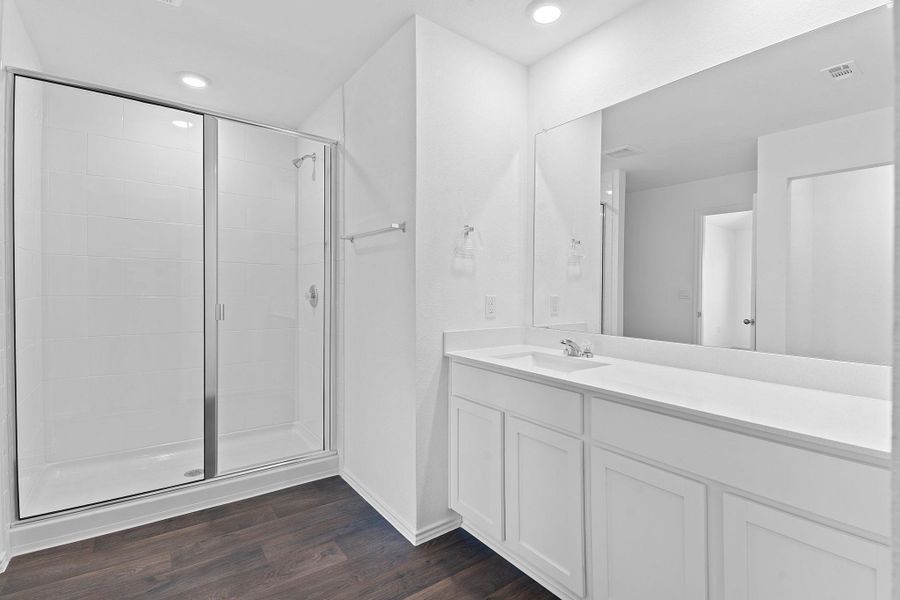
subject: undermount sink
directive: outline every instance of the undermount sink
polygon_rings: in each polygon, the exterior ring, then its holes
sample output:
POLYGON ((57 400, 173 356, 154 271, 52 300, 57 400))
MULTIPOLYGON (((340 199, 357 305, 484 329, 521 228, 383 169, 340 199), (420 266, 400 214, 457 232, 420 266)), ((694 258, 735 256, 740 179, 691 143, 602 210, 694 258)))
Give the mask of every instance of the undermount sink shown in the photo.
POLYGON ((595 362, 584 358, 561 356, 532 351, 525 351, 509 354, 497 355, 492 358, 505 361, 514 366, 525 368, 537 368, 564 373, 568 373, 606 366, 608 363, 595 362))

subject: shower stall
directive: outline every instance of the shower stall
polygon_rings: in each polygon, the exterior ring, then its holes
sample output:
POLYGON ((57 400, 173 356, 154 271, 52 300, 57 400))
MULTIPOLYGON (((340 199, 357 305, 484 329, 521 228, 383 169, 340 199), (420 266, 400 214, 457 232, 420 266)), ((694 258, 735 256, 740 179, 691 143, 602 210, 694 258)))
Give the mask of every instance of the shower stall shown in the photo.
POLYGON ((9 74, 13 138, 8 161, 12 173, 7 272, 13 341, 16 514, 21 521, 116 502, 319 456, 330 451, 331 206, 333 141, 194 109, 26 72, 9 74))

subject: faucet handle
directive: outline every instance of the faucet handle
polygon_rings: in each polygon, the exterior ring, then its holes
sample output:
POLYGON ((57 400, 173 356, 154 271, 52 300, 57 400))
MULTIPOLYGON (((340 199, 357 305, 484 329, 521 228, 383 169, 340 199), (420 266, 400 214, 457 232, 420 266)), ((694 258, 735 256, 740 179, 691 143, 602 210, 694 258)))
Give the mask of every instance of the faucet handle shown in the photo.
POLYGON ((582 357, 589 358, 593 357, 593 351, 592 344, 589 340, 582 343, 582 357))

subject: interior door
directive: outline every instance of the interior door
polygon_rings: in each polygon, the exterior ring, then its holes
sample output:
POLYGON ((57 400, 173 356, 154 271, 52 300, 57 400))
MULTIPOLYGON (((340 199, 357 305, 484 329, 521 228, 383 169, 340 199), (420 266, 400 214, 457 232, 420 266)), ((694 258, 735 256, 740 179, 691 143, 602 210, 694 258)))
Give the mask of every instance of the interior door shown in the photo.
POLYGON ((696 293, 698 299, 696 336, 699 344, 710 346, 744 349, 754 349, 755 320, 753 316, 754 278, 753 273, 754 213, 752 209, 742 210, 737 207, 705 210, 698 214, 698 259, 696 293))

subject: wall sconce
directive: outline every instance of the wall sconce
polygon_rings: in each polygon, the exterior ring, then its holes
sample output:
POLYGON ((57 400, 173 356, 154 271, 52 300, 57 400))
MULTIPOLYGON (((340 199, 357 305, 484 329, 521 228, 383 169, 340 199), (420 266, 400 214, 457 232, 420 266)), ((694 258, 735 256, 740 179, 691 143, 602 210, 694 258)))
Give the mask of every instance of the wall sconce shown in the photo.
POLYGON ((566 270, 567 278, 571 280, 576 280, 581 278, 582 274, 582 262, 585 256, 583 245, 581 241, 575 238, 571 238, 571 242, 567 254, 567 263, 566 270))
POLYGON ((572 237, 567 259, 568 264, 573 265, 580 264, 585 255, 583 246, 581 241, 572 237))
POLYGON ((473 259, 475 256, 475 250, 474 241, 471 234, 474 232, 475 228, 471 225, 464 225, 461 236, 458 241, 454 252, 457 257, 469 259, 473 259))

